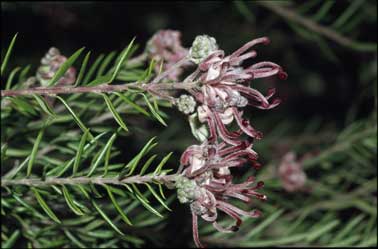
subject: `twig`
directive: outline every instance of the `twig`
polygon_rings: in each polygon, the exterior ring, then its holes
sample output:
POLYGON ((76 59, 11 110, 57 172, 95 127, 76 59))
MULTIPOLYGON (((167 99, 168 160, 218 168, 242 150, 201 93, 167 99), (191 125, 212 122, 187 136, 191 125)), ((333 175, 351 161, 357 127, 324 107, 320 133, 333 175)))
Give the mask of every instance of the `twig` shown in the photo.
POLYGON ((372 52, 377 52, 377 43, 365 43, 357 41, 352 40, 342 35, 327 27, 321 25, 315 22, 300 15, 293 11, 288 8, 280 6, 276 1, 259 1, 255 2, 266 8, 285 18, 289 19, 289 20, 300 24, 312 31, 324 36, 342 45, 359 51, 372 52))
POLYGON ((1 187, 16 185, 34 186, 38 187, 38 186, 61 185, 67 185, 90 184, 94 184, 101 185, 108 184, 119 185, 135 183, 136 184, 141 184, 156 181, 160 182, 164 184, 174 182, 176 175, 146 175, 142 176, 136 175, 137 176, 128 177, 121 180, 117 177, 93 177, 95 178, 87 177, 63 178, 49 177, 44 180, 38 178, 34 178, 10 179, 1 179, 1 187))
POLYGON ((48 95, 64 94, 81 93, 101 93, 105 92, 109 93, 114 92, 121 92, 130 89, 137 89, 145 91, 170 90, 174 90, 179 89, 188 90, 194 88, 199 84, 196 82, 189 82, 163 83, 154 85, 148 84, 142 84, 139 82, 134 82, 126 84, 118 85, 113 85, 103 84, 96 86, 89 86, 75 87, 69 86, 43 87, 25 89, 11 90, 1 90, 1 97, 10 96, 33 95, 33 94, 48 95))
POLYGON ((377 127, 375 126, 376 127, 368 128, 360 132, 355 134, 348 139, 343 141, 339 143, 334 144, 333 146, 325 150, 320 154, 314 157, 312 157, 306 160, 304 160, 303 165, 304 168, 307 169, 318 164, 320 162, 325 158, 326 158, 334 153, 339 152, 343 150, 352 144, 357 142, 362 139, 375 134, 377 133, 377 127))

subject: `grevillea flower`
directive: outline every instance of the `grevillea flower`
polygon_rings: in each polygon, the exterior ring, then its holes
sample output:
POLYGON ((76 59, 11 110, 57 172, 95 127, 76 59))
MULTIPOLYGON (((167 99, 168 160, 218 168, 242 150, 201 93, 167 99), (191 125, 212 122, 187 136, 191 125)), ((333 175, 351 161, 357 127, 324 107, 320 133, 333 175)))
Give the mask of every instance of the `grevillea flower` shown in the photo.
POLYGON ((252 217, 260 217, 259 210, 245 211, 229 203, 230 197, 248 203, 252 197, 262 200, 267 200, 266 196, 256 191, 263 187, 263 182, 255 182, 254 177, 248 177, 245 182, 236 184, 232 182, 233 178, 230 168, 241 167, 247 163, 257 169, 261 167, 257 161, 258 155, 253 149, 253 140, 262 138, 262 134, 250 125, 249 121, 243 118, 243 108, 249 105, 262 109, 272 109, 280 103, 279 99, 271 99, 276 90, 270 89, 265 96, 255 89, 249 87, 249 82, 254 79, 268 77, 276 75, 281 79, 286 79, 287 75, 280 66, 272 62, 260 62, 246 68, 242 68, 242 62, 256 56, 256 52, 247 50, 258 44, 268 44, 269 40, 265 37, 252 40, 228 56, 224 56, 224 51, 218 49, 215 39, 208 36, 200 36, 195 39, 189 53, 189 58, 198 65, 197 69, 183 81, 199 82, 199 88, 187 91, 192 95, 193 100, 187 95, 181 95, 176 104, 181 111, 188 115, 193 134, 201 143, 200 145, 190 145, 181 156, 179 175, 176 182, 179 202, 190 203, 193 227, 193 236, 196 246, 203 247, 199 239, 198 230, 198 216, 212 224, 219 232, 233 232, 237 231, 242 222, 240 215, 252 217), (217 222, 219 210, 235 219, 235 225, 228 227, 223 227, 217 222), (227 126, 236 123, 238 128, 232 132, 227 126), (248 139, 241 138, 243 134, 247 135, 248 139), (193 113, 195 105, 197 111, 193 113))
MULTIPOLYGON (((173 65, 182 59, 188 54, 188 50, 181 45, 181 34, 179 31, 169 30, 160 30, 148 41, 147 46, 147 54, 150 59, 154 59, 157 63, 154 69, 157 74, 160 70, 160 65, 164 62, 162 70, 165 71, 173 65)), ((182 72, 182 67, 178 67, 169 74, 167 78, 171 80, 177 80, 179 76, 182 72)))
POLYGON ((295 192, 293 191, 303 190, 303 188, 307 178, 305 173, 303 169, 301 161, 297 159, 296 154, 293 152, 288 152, 288 153, 284 155, 278 168, 278 174, 281 180, 281 182, 285 190, 289 192, 295 192))
MULTIPOLYGON (((59 50, 57 48, 51 47, 49 50, 41 60, 41 65, 37 71, 36 77, 42 86, 47 86, 48 82, 52 79, 56 72, 67 59, 65 56, 61 55, 59 50)), ((57 83, 57 85, 70 85, 74 83, 76 79, 76 70, 74 67, 70 67, 63 76, 57 83)))
MULTIPOLYGON (((245 211, 229 203, 229 198, 235 198, 247 203, 251 202, 251 197, 255 197, 261 200, 267 200, 266 196, 257 192, 263 186, 263 182, 255 182, 254 177, 249 177, 245 182, 238 184, 232 183, 231 167, 240 167, 249 160, 253 158, 257 158, 257 154, 251 149, 252 145, 245 141, 238 146, 228 145, 226 143, 214 144, 210 144, 204 143, 200 145, 192 145, 184 152, 180 160, 183 170, 176 181, 176 185, 179 201, 182 203, 190 203, 192 214, 194 240, 197 247, 203 247, 199 239, 197 223, 197 216, 213 224, 214 228, 221 232, 233 232, 237 231, 242 223, 241 215, 247 216, 255 218, 260 216, 260 210, 245 211), (217 222, 218 216, 218 209, 231 217, 235 220, 235 225, 228 227, 223 227, 217 222)), ((253 166, 258 167, 257 162, 253 166)))

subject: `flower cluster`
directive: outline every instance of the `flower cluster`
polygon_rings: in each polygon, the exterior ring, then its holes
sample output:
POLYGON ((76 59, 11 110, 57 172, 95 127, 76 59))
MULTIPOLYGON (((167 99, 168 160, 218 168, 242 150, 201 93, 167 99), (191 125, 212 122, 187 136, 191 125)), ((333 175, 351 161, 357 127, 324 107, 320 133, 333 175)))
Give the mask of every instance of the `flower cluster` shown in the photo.
MULTIPOLYGON (((182 59, 188 54, 188 50, 181 45, 181 34, 179 31, 169 30, 162 30, 153 35, 153 36, 147 43, 146 51, 150 59, 154 59, 157 63, 154 69, 157 74, 160 70, 160 64, 164 62, 162 70, 165 71, 173 65, 182 59)), ((182 72, 182 68, 178 68, 172 71, 167 77, 168 79, 173 80, 177 80, 179 76, 182 72)))
POLYGON ((278 174, 284 189, 289 192, 293 192, 301 190, 303 190, 307 177, 303 169, 303 167, 301 161, 302 160, 298 160, 296 154, 293 152, 288 152, 288 153, 284 155, 278 168, 278 174))
MULTIPOLYGON (((37 71, 36 77, 42 86, 47 86, 48 82, 52 79, 56 72, 67 59, 65 56, 61 55, 59 50, 52 46, 49 50, 41 60, 41 65, 37 71)), ((76 79, 76 70, 74 67, 70 67, 62 77, 57 83, 57 85, 70 85, 74 83, 76 79)))
POLYGON ((237 231, 242 222, 241 215, 257 218, 260 214, 259 210, 245 211, 227 202, 231 197, 249 203, 252 196, 261 200, 267 200, 266 196, 256 191, 263 186, 263 182, 255 182, 254 177, 249 177, 244 183, 234 184, 230 168, 242 166, 248 162, 257 169, 261 166, 257 161, 258 154, 253 150, 253 140, 262 138, 262 133, 253 128, 248 120, 243 118, 243 108, 248 105, 263 109, 272 109, 280 103, 279 99, 271 99, 276 91, 271 88, 265 96, 248 85, 251 80, 276 75, 281 79, 286 79, 287 75, 280 66, 272 62, 260 62, 245 68, 241 65, 245 60, 255 57, 257 52, 248 50, 258 44, 268 44, 269 40, 265 37, 252 40, 230 55, 225 57, 224 51, 218 49, 214 38, 204 35, 196 38, 189 53, 190 59, 198 65, 197 69, 184 80, 200 83, 200 88, 188 90, 191 96, 180 97, 177 102, 178 107, 186 114, 191 114, 189 118, 194 136, 203 143, 189 146, 183 154, 180 161, 182 170, 176 182, 179 200, 183 203, 190 203, 193 220, 193 233, 195 244, 199 247, 203 247, 199 240, 197 223, 198 215, 206 221, 211 222, 216 229, 222 232, 232 232, 237 231), (236 223, 229 227, 222 227, 217 221, 218 216, 217 209, 235 219, 236 223), (232 131, 228 126, 236 123, 238 128, 232 131), (249 138, 243 139, 243 134, 249 138), (196 122, 201 124, 198 128, 196 122))

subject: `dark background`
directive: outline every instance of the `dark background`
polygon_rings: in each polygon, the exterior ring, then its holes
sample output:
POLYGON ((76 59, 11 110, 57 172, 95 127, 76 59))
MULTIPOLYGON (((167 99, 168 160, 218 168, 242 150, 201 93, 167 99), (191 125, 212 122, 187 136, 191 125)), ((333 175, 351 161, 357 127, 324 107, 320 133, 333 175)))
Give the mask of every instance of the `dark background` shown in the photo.
MULTIPOLYGON (((336 133, 353 121, 365 118, 375 109, 376 75, 377 51, 358 51, 321 36, 312 39, 295 29, 296 24, 281 17, 253 1, 246 2, 247 12, 238 3, 231 1, 202 1, 132 2, 1 2, 1 47, 3 52, 14 34, 18 32, 18 38, 13 58, 9 63, 8 69, 18 65, 32 64, 35 70, 40 60, 50 46, 58 47, 67 57, 83 45, 95 55, 123 49, 135 35, 141 53, 149 38, 160 29, 173 29, 181 31, 184 46, 189 47, 195 36, 201 34, 207 34, 216 38, 221 48, 228 52, 232 52, 250 40, 262 36, 268 36, 272 41, 269 46, 259 46, 258 51, 258 59, 272 61, 282 66, 290 77, 285 81, 268 81, 268 85, 276 86, 280 97, 284 100, 280 106, 269 112, 254 111, 255 125, 266 134, 281 121, 289 124, 291 135, 299 135, 303 128, 313 125, 316 134, 309 134, 317 137, 317 131, 328 131, 336 133)), ((171 115, 170 122, 177 124, 168 130, 162 131, 160 126, 152 126, 149 134, 138 130, 133 136, 136 146, 128 149, 128 156, 133 154, 129 152, 137 149, 145 138, 160 133, 171 140, 163 141, 160 150, 167 152, 173 149, 179 155, 192 139, 185 120, 175 112, 177 116, 171 115)), ((376 43, 377 38, 376 25, 376 1, 371 0, 364 3, 353 17, 360 16, 357 24, 341 32, 346 38, 367 43, 376 43)), ((170 242, 169 246, 181 246, 184 240, 191 244, 190 213, 188 209, 181 208, 182 212, 173 212, 170 216, 170 227, 173 232, 163 239, 170 242)), ((318 21, 321 25, 330 26, 353 1, 337 1, 329 12, 318 21)), ((275 156, 282 156, 280 149, 273 151, 271 147, 261 147, 257 144, 255 149, 261 153, 263 163, 275 156)), ((321 1, 307 1, 313 3, 312 7, 302 14, 311 20, 322 5, 321 1)), ((302 5, 302 1, 285 1, 286 5, 297 11, 302 5)), ((267 88, 264 82, 256 82, 256 88, 261 89, 267 88)), ((178 209, 178 203, 174 201, 173 210, 178 209)), ((304 28, 304 32, 312 32, 304 28)), ((126 155, 124 160, 130 159, 126 155)))
MULTIPOLYGON (((287 114, 303 119, 320 114, 326 119, 332 119, 342 122, 347 111, 359 97, 359 72, 364 68, 364 64, 377 54, 357 52, 326 40, 328 48, 336 58, 324 54, 317 41, 310 41, 299 36, 280 17, 271 14, 268 10, 253 2, 247 2, 253 17, 244 17, 233 2, 204 1, 200 2, 179 1, 175 2, 155 2, 131 2, 68 2, 64 3, 54 2, 15 2, 2 2, 2 31, 1 38, 2 48, 17 31, 19 35, 16 58, 12 63, 26 64, 38 62, 48 48, 52 46, 58 47, 63 53, 68 55, 83 45, 94 54, 123 49, 134 36, 141 47, 159 29, 176 29, 182 32, 183 43, 187 48, 197 34, 206 34, 216 37, 219 44, 227 52, 233 51, 252 38, 267 36, 273 41, 268 47, 261 48, 261 58, 273 61, 283 66, 289 74, 289 79, 278 87, 288 89, 279 91, 287 100, 283 108, 290 108, 287 114)), ((355 33, 346 33, 347 37, 368 42, 376 41, 376 26, 370 20, 361 20, 355 33)), ((332 15, 338 15, 348 5, 348 1, 337 1, 327 19, 332 20, 332 15)), ((370 111, 373 99, 363 99, 358 115, 363 115, 370 111)), ((376 6, 375 1, 366 1, 367 19, 376 6)), ((290 2, 295 7, 297 2, 290 2)))

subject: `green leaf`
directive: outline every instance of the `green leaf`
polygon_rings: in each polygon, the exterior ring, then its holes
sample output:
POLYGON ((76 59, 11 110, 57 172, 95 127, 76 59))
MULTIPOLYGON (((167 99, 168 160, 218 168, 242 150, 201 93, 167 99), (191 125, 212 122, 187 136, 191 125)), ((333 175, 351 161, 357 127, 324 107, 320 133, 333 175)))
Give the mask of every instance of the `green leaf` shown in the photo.
POLYGON ((154 159, 155 159, 157 155, 155 154, 156 155, 152 155, 146 162, 143 166, 139 174, 139 175, 143 175, 148 168, 151 164, 154 159))
POLYGON ((55 113, 47 101, 42 97, 36 94, 31 95, 34 97, 41 108, 45 113, 53 117, 57 116, 56 115, 55 113))
POLYGON ((143 75, 138 79, 138 82, 148 82, 148 81, 150 78, 153 70, 157 62, 156 60, 152 59, 149 64, 149 66, 145 71, 143 75))
POLYGON ((9 98, 16 109, 22 113, 26 115, 37 115, 37 112, 31 107, 30 103, 26 102, 22 97, 16 97, 18 98, 13 97, 11 98, 9 98))
POLYGON ((121 65, 125 62, 124 61, 129 53, 131 48, 132 48, 133 42, 134 44, 135 36, 129 44, 125 51, 120 58, 120 59, 116 67, 114 72, 113 73, 112 77, 108 83, 109 83, 113 82, 120 69, 121 65))
MULTIPOLYGON (((86 132, 88 129, 79 118, 75 113, 69 106, 64 99, 59 96, 56 96, 56 98, 60 100, 64 105, 70 113, 74 119, 75 121, 79 126, 82 130, 84 132, 86 132)), ((89 132, 88 134, 90 139, 93 139, 93 135, 89 132)))
POLYGON ((89 173, 88 172, 87 176, 91 176, 95 171, 98 166, 105 156, 105 155, 107 151, 112 145, 115 139, 116 139, 117 133, 114 133, 110 138, 100 153, 96 160, 91 167, 89 173))
POLYGON ((63 194, 67 204, 73 212, 77 215, 82 215, 84 214, 79 207, 76 206, 73 199, 72 198, 67 188, 64 185, 62 186, 63 194))
POLYGON ((108 147, 106 151, 105 157, 104 162, 105 160, 104 167, 104 176, 106 176, 108 172, 109 166, 109 162, 111 154, 112 144, 113 144, 115 139, 117 135, 121 130, 120 126, 117 130, 117 131, 112 137, 114 136, 114 138, 111 138, 110 141, 111 144, 108 147))
POLYGON ((41 129, 39 132, 35 142, 34 143, 31 154, 30 155, 30 160, 28 162, 27 173, 27 177, 30 176, 35 159, 37 154, 39 145, 41 141, 44 131, 44 129, 41 129))
POLYGON ((108 108, 112 114, 114 118, 121 127, 127 132, 128 132, 128 130, 125 124, 120 116, 117 112, 111 101, 107 95, 105 94, 101 94, 103 97, 106 103, 108 108))
POLYGON ((121 208, 113 195, 113 194, 109 186, 105 185, 103 185, 106 189, 109 196, 114 206, 118 212, 121 216, 122 220, 127 224, 131 226, 133 225, 121 208))
POLYGON ((18 80, 18 82, 23 83, 25 82, 23 81, 25 81, 27 77, 26 76, 29 71, 31 67, 31 65, 27 65, 20 73, 18 80))
POLYGON ((344 227, 333 239, 333 241, 339 242, 338 241, 344 240, 344 236, 345 238, 351 230, 362 221, 365 217, 362 213, 354 218, 346 225, 344 227))
POLYGON ((150 110, 153 115, 159 122, 165 126, 167 126, 167 125, 161 116, 156 112, 154 108, 149 101, 146 95, 142 93, 140 93, 144 98, 150 110))
POLYGON ((99 68, 98 72, 97 73, 97 77, 102 76, 104 72, 107 66, 108 66, 110 62, 116 54, 116 52, 114 51, 112 52, 107 55, 99 68))
POLYGON ((248 238, 250 238, 258 234, 268 226, 272 223, 277 220, 278 217, 282 214, 284 210, 282 209, 274 213, 253 229, 245 236, 248 238))
POLYGON ((124 232, 123 234, 117 227, 109 218, 101 209, 96 203, 93 199, 92 202, 91 200, 92 204, 94 207, 105 220, 116 232, 123 236, 124 236, 124 232))
POLYGON ((312 231, 309 231, 307 235, 306 240, 307 242, 311 242, 314 241, 322 235, 326 233, 330 230, 337 226, 340 222, 338 220, 334 220, 325 225, 322 225, 322 227, 312 231))
POLYGON ((327 14, 334 4, 336 2, 332 1, 325 1, 321 7, 319 9, 315 15, 313 15, 312 19, 317 22, 322 20, 327 14))
POLYGON ((2 240, 2 244, 1 248, 13 248, 14 243, 16 242, 19 237, 21 233, 20 234, 20 230, 16 229, 18 230, 15 230, 9 238, 5 241, 2 240))
POLYGON ((34 215, 40 219, 43 219, 45 216, 38 211, 33 207, 28 204, 15 194, 12 194, 12 197, 23 206, 31 211, 33 214, 34 215))
POLYGON ((6 83, 5 90, 9 90, 11 88, 11 84, 13 80, 13 79, 17 72, 22 68, 19 67, 17 67, 13 69, 10 74, 6 83))
POLYGON ((97 58, 93 64, 90 68, 83 81, 85 83, 83 84, 88 84, 88 83, 91 79, 92 76, 96 70, 99 65, 101 61, 104 57, 105 56, 104 54, 100 54, 97 58))
POLYGON ((37 199, 38 202, 47 215, 56 222, 60 224, 61 222, 53 212, 48 206, 36 188, 32 187, 31 188, 31 189, 37 199))
POLYGON ((100 76, 87 84, 87 86, 95 86, 108 83, 111 78, 111 75, 102 75, 104 76, 100 76))
POLYGON ((82 79, 88 62, 91 52, 89 51, 86 55, 81 66, 80 70, 78 75, 74 86, 76 87, 76 86, 80 85, 82 79))
POLYGON ((81 138, 77 151, 75 158, 73 169, 73 176, 75 175, 78 169, 83 152, 84 146, 88 136, 89 132, 89 130, 86 130, 81 138))
POLYGON ((170 211, 172 211, 165 203, 162 199, 151 186, 147 183, 144 184, 147 186, 149 190, 153 195, 159 202, 163 207, 170 211))
MULTIPOLYGON (((137 155, 125 166, 125 170, 128 170, 128 174, 125 176, 130 176, 135 170, 139 162, 144 155, 155 146, 157 145, 157 143, 153 144, 152 143, 155 139, 157 137, 152 137, 137 155)), ((125 171, 122 171, 119 177, 122 178, 126 173, 125 171)))
POLYGON ((52 79, 47 83, 47 86, 51 86, 55 84, 66 72, 76 60, 79 56, 80 56, 81 52, 86 48, 84 47, 78 50, 70 57, 63 63, 54 75, 52 79))
POLYGON ((168 155, 163 158, 157 167, 154 172, 155 175, 158 175, 160 172, 162 168, 166 163, 169 159, 173 153, 174 152, 170 152, 168 155))
POLYGON ((66 229, 63 230, 66 235, 71 242, 80 248, 88 248, 83 244, 76 238, 66 229))
POLYGON ((16 33, 12 39, 10 44, 8 48, 5 56, 2 60, 1 67, 1 75, 5 75, 3 74, 6 67, 11 53, 15 43, 18 33, 16 33))
POLYGON ((366 0, 354 0, 356 1, 352 1, 348 8, 344 11, 342 15, 339 16, 331 26, 333 28, 337 28, 335 29, 342 27, 347 21, 358 9, 365 1, 366 0))
POLYGON ((118 96, 124 101, 135 109, 139 112, 147 116, 148 117, 150 117, 150 114, 145 110, 144 109, 133 102, 126 96, 124 94, 117 92, 113 93, 118 96))
POLYGON ((163 216, 155 209, 150 205, 148 204, 149 202, 140 192, 136 186, 134 185, 136 184, 131 184, 135 192, 134 191, 135 196, 142 204, 145 208, 154 214, 161 218, 163 218, 163 216))

